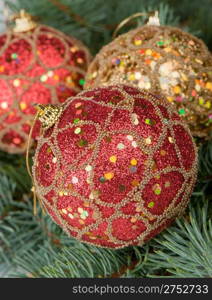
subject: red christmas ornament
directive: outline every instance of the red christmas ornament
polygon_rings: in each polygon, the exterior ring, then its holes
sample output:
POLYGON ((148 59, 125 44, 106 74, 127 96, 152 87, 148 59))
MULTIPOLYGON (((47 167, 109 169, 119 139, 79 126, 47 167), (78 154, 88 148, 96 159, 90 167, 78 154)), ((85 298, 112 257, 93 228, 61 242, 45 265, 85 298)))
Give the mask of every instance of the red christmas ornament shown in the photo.
POLYGON ((163 230, 178 216, 182 214, 186 207, 195 182, 197 169, 197 155, 195 146, 188 128, 171 105, 147 92, 128 86, 117 85, 99 88, 82 92, 76 96, 67 100, 63 106, 61 114, 53 126, 40 136, 34 159, 33 174, 35 189, 43 205, 54 221, 70 235, 82 241, 104 247, 119 248, 131 245, 141 245, 163 230))
MULTIPOLYGON (((18 17, 16 26, 11 30, 0 36, 0 138, 0 149, 12 153, 23 153, 26 149, 26 142, 32 121, 36 111, 32 104, 38 103, 42 104, 63 102, 68 97, 75 95, 81 90, 84 83, 84 78, 90 58, 88 50, 83 46, 81 42, 54 29, 43 25, 36 25, 31 19, 28 14, 22 12, 18 17)), ((36 137, 37 130, 35 130, 32 137, 36 137)))

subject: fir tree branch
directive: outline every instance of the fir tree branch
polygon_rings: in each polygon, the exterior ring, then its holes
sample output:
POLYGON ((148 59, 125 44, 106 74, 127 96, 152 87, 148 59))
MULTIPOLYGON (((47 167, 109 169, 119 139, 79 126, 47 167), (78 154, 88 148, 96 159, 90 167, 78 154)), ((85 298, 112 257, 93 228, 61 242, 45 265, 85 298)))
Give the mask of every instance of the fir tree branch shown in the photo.
MULTIPOLYGON (((211 193, 212 171, 212 141, 209 141, 199 148, 199 169, 198 180, 191 201, 188 215, 174 223, 170 228, 142 247, 131 247, 120 250, 108 250, 85 245, 69 237, 47 216, 42 216, 40 210, 37 217, 32 215, 31 181, 26 172, 24 155, 10 155, 0 151, 0 270, 1 276, 30 277, 142 277, 168 276, 181 277, 212 277, 212 264, 212 229, 211 220, 212 216, 211 193)), ((13 11, 23 8, 40 18, 42 22, 72 35, 85 42, 93 53, 97 52, 101 47, 111 41, 111 35, 116 26, 121 20, 138 11, 147 11, 159 9, 161 24, 176 26, 180 24, 184 28, 201 37, 210 45, 212 40, 209 0, 204 0, 202 5, 196 0, 191 3, 187 1, 182 2, 166 0, 161 1, 153 0, 147 2, 143 0, 134 0, 133 4, 128 0, 95 0, 91 1, 83 0, 30 0, 18 0, 14 3, 8 0, 13 11), (196 18, 190 16, 194 6, 196 18), (61 3, 62 7, 58 7, 57 3, 61 3)))
POLYGON ((80 26, 91 27, 92 27, 91 24, 88 23, 86 19, 79 15, 74 13, 70 6, 64 5, 66 4, 61 3, 61 1, 57 0, 49 0, 49 2, 50 2, 54 5, 60 10, 66 14, 70 17, 77 23, 79 23, 80 26))

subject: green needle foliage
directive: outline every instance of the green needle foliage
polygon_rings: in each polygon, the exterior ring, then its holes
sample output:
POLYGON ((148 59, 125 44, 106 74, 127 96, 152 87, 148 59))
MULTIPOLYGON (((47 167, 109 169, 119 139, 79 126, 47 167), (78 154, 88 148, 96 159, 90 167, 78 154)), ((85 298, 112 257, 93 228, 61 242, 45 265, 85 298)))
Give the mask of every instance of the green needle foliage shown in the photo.
MULTIPOLYGON (((25 162, 25 157, 21 155, 10 155, 0 151, 0 277, 39 277, 48 278, 115 277, 212 277, 212 226, 211 222, 212 212, 211 196, 212 180, 212 140, 199 147, 199 170, 198 179, 186 215, 154 239, 142 247, 130 247, 119 250, 103 249, 81 243, 69 237, 54 223, 38 209, 38 213, 35 217, 32 212, 31 180, 26 171, 25 162)), ((117 25, 125 18, 137 12, 145 12, 155 10, 159 10, 161 24, 180 27, 200 37, 212 48, 212 37, 211 0, 193 1, 185 0, 181 1, 169 0, 134 0, 132 6, 132 1, 126 0, 90 0, 18 0, 14 3, 6 0, 11 10, 15 12, 22 8, 38 18, 40 22, 54 27, 83 41, 95 55, 101 47, 111 41, 113 32, 117 25)), ((124 28, 124 32, 136 26, 137 22, 133 22, 124 28)), ((142 24, 146 18, 139 18, 138 24, 142 24)))
POLYGON ((212 277, 212 225, 211 220, 208 216, 208 203, 206 200, 205 203, 201 205, 198 203, 197 207, 195 208, 190 205, 190 211, 188 220, 183 219, 177 220, 176 225, 166 230, 160 237, 155 239, 154 252, 153 254, 149 254, 146 266, 147 270, 152 268, 151 273, 146 275, 152 277, 161 267, 170 274, 166 276, 184 278, 193 277, 212 277))

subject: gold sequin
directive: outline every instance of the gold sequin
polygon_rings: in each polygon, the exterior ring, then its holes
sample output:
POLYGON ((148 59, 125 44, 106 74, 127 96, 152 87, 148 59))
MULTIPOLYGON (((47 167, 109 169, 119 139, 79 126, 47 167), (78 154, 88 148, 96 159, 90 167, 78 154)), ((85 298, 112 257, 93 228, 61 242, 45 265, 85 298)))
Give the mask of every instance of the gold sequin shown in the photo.
POLYGON ((173 102, 174 98, 173 100, 173 97, 167 96, 167 100, 170 102, 173 102))
POLYGON ((70 212, 68 215, 69 218, 73 219, 74 217, 70 212))
POLYGON ((70 190, 74 189, 73 188, 73 185, 72 184, 68 184, 67 188, 70 190))
POLYGON ((82 104, 83 103, 79 102, 75 104, 75 108, 79 108, 82 104))
POLYGON ((173 89, 175 94, 180 94, 181 92, 181 88, 179 86, 175 86, 173 89))
POLYGON ((132 145, 135 149, 137 147, 137 143, 134 141, 133 140, 132 145))
POLYGON ((135 76, 134 73, 132 73, 128 75, 128 79, 131 81, 134 81, 135 80, 135 76))
POLYGON ((75 129, 74 132, 76 134, 82 133, 81 132, 81 128, 79 127, 75 129))
POLYGON ((145 53, 147 55, 151 56, 152 54, 152 50, 151 49, 147 49, 145 53))
POLYGON ((104 174, 105 179, 110 180, 114 177, 114 173, 113 172, 109 172, 104 174))
POLYGON ((161 156, 165 156, 166 155, 166 151, 165 150, 161 150, 160 153, 161 156))
POLYGON ((172 137, 168 137, 168 139, 170 143, 174 143, 174 141, 172 137))
POLYGON ((134 166, 137 165, 137 160, 133 158, 132 160, 131 158, 130 164, 134 166))
POLYGON ((205 89, 208 89, 212 91, 212 82, 207 82, 205 87, 207 88, 205 89))
POLYGON ((136 212, 141 212, 142 211, 142 207, 140 206, 136 206, 136 212))
POLYGON ((77 52, 78 48, 76 46, 72 46, 71 48, 70 46, 70 51, 73 53, 77 52))
POLYGON ((20 80, 19 79, 15 79, 13 82, 13 84, 16 88, 17 87, 20 85, 20 80))
POLYGON ((8 107, 8 103, 6 102, 2 102, 1 105, 2 110, 3 109, 7 109, 8 107))
POLYGON ((134 125, 138 125, 139 124, 138 115, 134 113, 132 113, 132 121, 134 125))
POLYGON ((211 108, 211 102, 209 101, 207 101, 204 106, 205 107, 209 109, 211 108))
POLYGON ((53 77, 54 80, 58 81, 59 79, 59 77, 56 73, 53 77))
POLYGON ((83 208, 79 207, 78 210, 79 213, 82 213, 83 212, 83 208))
POLYGON ((148 146, 149 145, 152 143, 151 137, 147 137, 145 140, 145 142, 148 146))
POLYGON ((55 156, 52 160, 53 163, 55 164, 57 162, 57 158, 55 156))
POLYGON ((142 44, 142 41, 139 39, 135 39, 134 42, 135 45, 138 46, 142 44))
POLYGON ((84 203, 83 203, 85 207, 89 207, 90 205, 88 201, 84 201, 84 203))
POLYGON ((117 159, 117 157, 113 155, 114 156, 112 156, 109 158, 110 162, 115 163, 116 163, 117 159))
POLYGON ((27 108, 27 104, 24 102, 20 102, 20 106, 21 110, 23 110, 27 108))
POLYGON ((134 186, 134 187, 139 185, 139 181, 135 179, 131 182, 132 186, 134 186))
POLYGON ((133 223, 135 223, 137 220, 137 218, 133 217, 132 217, 130 221, 133 223))

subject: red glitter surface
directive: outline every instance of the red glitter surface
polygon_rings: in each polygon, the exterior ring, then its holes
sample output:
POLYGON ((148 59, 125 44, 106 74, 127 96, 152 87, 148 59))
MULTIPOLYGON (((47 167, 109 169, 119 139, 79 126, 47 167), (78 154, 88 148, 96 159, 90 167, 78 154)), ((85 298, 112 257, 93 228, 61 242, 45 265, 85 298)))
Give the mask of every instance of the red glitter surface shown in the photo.
MULTIPOLYGON (((28 133, 36 111, 32 104, 63 103, 68 97, 76 95, 82 88, 84 82, 84 78, 90 58, 88 51, 80 42, 52 28, 40 25, 33 30, 26 33, 17 33, 8 32, 0 36, 0 120, 1 124, 0 133, 0 149, 12 153, 23 153, 26 149, 26 142, 28 133), (18 134, 19 140, 15 139, 18 134)), ((33 138, 37 137, 39 126, 33 133, 33 138)))
POLYGON ((179 215, 183 212, 188 202, 195 181, 197 160, 195 146, 187 126, 178 118, 170 104, 135 88, 119 85, 82 92, 75 97, 68 99, 58 122, 50 129, 45 132, 45 140, 40 136, 34 160, 34 177, 36 190, 48 212, 56 223, 63 227, 65 231, 80 240, 100 246, 116 248, 144 243, 165 228, 179 215), (131 117, 136 115, 136 121, 131 117))

